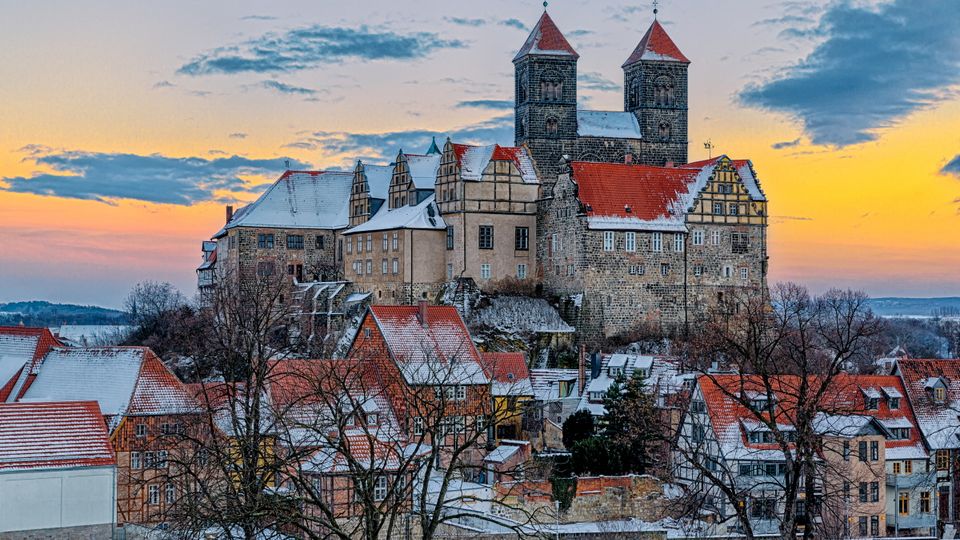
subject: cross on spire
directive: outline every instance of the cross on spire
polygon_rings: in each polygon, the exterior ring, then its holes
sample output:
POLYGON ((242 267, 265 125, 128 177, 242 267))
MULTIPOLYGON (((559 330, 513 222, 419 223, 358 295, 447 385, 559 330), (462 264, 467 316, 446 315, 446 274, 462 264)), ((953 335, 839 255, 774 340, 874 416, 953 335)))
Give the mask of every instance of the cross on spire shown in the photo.
POLYGON ((548 1, 546 0, 544 0, 543 3, 544 10, 546 11, 548 6, 548 1))
POLYGON ((652 5, 653 9, 653 13, 656 21, 659 8, 658 10, 659 4, 659 0, 653 0, 652 5))

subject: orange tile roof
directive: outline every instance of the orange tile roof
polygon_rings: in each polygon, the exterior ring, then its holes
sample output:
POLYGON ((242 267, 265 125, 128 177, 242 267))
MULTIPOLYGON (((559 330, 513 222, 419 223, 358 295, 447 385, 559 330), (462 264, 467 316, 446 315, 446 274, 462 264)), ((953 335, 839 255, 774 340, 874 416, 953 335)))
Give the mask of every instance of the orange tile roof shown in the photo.
POLYGON ((545 11, 514 58, 515 61, 527 55, 552 55, 571 56, 576 59, 579 55, 566 39, 547 12, 545 11))
POLYGON ((684 55, 673 41, 659 22, 655 19, 631 55, 623 65, 625 67, 642 60, 667 61, 681 62, 689 64, 690 60, 684 55))
POLYGON ((39 402, 0 404, 0 470, 43 469, 71 467, 92 467, 113 465, 115 461, 105 422, 97 403, 93 401, 73 401, 69 402, 39 402))

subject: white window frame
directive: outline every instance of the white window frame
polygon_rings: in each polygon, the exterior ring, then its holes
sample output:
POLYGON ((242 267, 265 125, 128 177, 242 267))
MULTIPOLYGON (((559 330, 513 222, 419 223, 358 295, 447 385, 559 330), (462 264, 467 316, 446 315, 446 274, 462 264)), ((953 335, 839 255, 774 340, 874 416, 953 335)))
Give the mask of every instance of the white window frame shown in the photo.
POLYGON ((713 214, 716 215, 724 215, 724 204, 721 202, 714 202, 713 205, 713 214))
POLYGON ((424 421, 423 417, 419 417, 414 417, 413 427, 413 431, 414 435, 424 435, 424 421))
POLYGON ((458 385, 454 388, 456 393, 455 396, 456 401, 466 401, 466 387, 462 385, 458 385))
POLYGON ((704 244, 704 231, 701 229, 697 229, 692 231, 692 242, 694 246, 699 246, 704 244))
POLYGON ((387 496, 388 488, 387 477, 384 475, 380 475, 375 478, 373 490, 373 497, 375 501, 381 501, 385 500, 387 496))
POLYGON ((388 251, 389 247, 389 240, 388 233, 384 232, 382 235, 382 249, 384 252, 388 251))
POLYGON ((651 235, 651 251, 656 252, 663 252, 662 237, 662 232, 652 232, 651 235))
POLYGON ((480 279, 491 279, 491 265, 488 263, 484 263, 480 265, 480 279))
POLYGON ((615 233, 612 231, 603 231, 603 251, 610 252, 614 251, 615 245, 615 233))
POLYGON ((727 279, 732 278, 733 274, 733 270, 731 266, 727 265, 728 266, 723 266, 721 270, 722 274, 721 273, 722 277, 727 279))
POLYGON ((175 487, 173 483, 167 483, 164 492, 164 499, 167 504, 174 504, 176 497, 176 492, 175 487))
POLYGON ((383 260, 382 258, 382 274, 384 275, 388 274, 388 265, 389 267, 388 259, 384 258, 383 260))
POLYGON ((452 263, 448 263, 447 266, 447 279, 452 281, 453 277, 453 272, 454 272, 452 263))
POLYGON ((636 252, 636 233, 632 231, 627 231, 629 232, 625 232, 625 240, 624 247, 625 251, 630 252, 636 252))
POLYGON ((136 451, 130 452, 130 469, 142 469, 141 453, 136 451))
POLYGON ((676 233, 674 236, 674 252, 684 252, 684 238, 682 234, 676 233))
POLYGON ((526 279, 527 275, 527 265, 522 263, 517 265, 517 278, 521 280, 526 279))
POLYGON ((720 245, 721 241, 721 232, 718 230, 714 230, 711 234, 711 244, 714 245, 720 245))
POLYGON ((741 267, 739 271, 740 277, 741 280, 745 280, 749 279, 749 269, 745 267, 741 267))
POLYGON ((148 432, 148 425, 144 423, 140 423, 135 425, 135 436, 139 438, 147 437, 148 432))
POLYGON ((392 239, 392 248, 393 252, 398 250, 398 245, 399 233, 397 232, 393 232, 392 239))
POLYGON ((159 485, 152 484, 148 486, 148 504, 153 505, 158 505, 160 502, 160 492, 159 485))
POLYGON ((392 273, 395 275, 399 273, 399 260, 395 257, 392 261, 392 273))
POLYGON ((366 249, 369 253, 373 251, 372 244, 372 234, 367 234, 366 237, 366 249))

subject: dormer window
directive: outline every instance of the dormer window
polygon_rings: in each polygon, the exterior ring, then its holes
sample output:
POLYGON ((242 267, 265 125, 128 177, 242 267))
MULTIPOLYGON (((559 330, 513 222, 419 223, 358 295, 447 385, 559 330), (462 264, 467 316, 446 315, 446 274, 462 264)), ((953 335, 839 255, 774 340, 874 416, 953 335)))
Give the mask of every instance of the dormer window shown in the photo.
POLYGON ((768 444, 776 442, 773 433, 765 430, 761 431, 752 431, 748 432, 748 441, 752 443, 763 444, 768 444))
POLYGON ((375 413, 368 413, 366 416, 366 421, 367 425, 376 425, 378 422, 378 415, 375 413))
POLYGON ((622 372, 622 369, 619 367, 610 367, 609 370, 609 374, 611 377, 615 377, 619 376, 622 372))
POLYGON ((946 393, 945 388, 941 386, 938 386, 933 389, 934 400, 938 402, 943 402, 946 398, 946 393))
POLYGON ((888 403, 890 409, 893 410, 898 410, 900 407, 900 398, 895 398, 891 397, 893 398, 889 398, 888 403))

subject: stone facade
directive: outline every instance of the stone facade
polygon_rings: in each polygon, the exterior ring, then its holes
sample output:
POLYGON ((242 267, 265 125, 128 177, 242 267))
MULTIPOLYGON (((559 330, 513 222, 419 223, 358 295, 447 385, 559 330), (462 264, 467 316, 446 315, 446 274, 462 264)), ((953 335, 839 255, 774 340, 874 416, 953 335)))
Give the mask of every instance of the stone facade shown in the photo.
POLYGON ((114 525, 111 523, 106 524, 82 526, 9 532, 0 533, 0 540, 96 540, 109 539, 114 537, 114 525))

